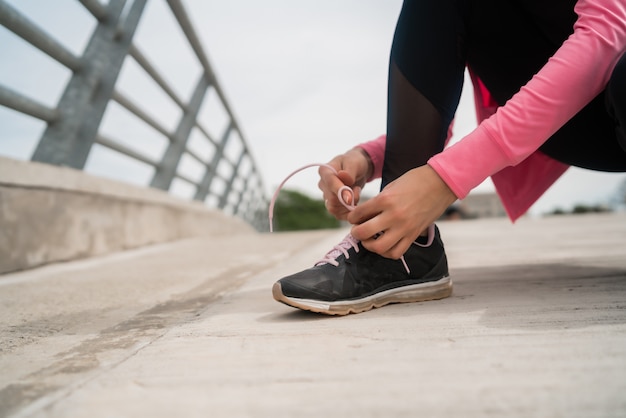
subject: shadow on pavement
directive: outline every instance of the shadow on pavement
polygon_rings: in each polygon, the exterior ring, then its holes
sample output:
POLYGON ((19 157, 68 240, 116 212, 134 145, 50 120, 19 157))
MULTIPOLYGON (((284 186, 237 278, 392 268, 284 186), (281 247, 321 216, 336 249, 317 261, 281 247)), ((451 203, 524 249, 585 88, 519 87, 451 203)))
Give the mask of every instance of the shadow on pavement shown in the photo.
MULTIPOLYGON (((363 314, 351 315, 345 318, 367 320, 373 317, 379 318, 388 316, 400 319, 423 315, 483 312, 478 323, 490 328, 540 329, 563 329, 626 323, 626 269, 591 266, 579 266, 567 264, 543 264, 485 267, 456 269, 451 272, 455 287, 452 297, 439 301, 395 305, 373 310, 363 314)), ((264 303, 246 305, 259 307, 259 313, 266 313, 256 320, 265 323, 304 322, 324 320, 340 320, 341 317, 326 316, 298 310, 285 311, 286 307, 273 301, 269 289, 240 293, 237 297, 265 298, 264 303)))

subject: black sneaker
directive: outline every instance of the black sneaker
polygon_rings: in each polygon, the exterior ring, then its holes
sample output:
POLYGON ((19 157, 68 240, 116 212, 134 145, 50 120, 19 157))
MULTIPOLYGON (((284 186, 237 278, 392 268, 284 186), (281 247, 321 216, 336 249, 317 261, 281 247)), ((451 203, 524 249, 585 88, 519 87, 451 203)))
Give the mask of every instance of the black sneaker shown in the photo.
POLYGON ((452 284, 448 272, 447 260, 438 228, 431 226, 427 244, 414 243, 399 261, 383 257, 365 249, 359 241, 349 235, 321 261, 311 268, 283 278, 274 284, 272 291, 275 300, 296 308, 332 315, 346 315, 352 313, 359 313, 393 303, 418 302, 446 298, 452 294, 452 284))

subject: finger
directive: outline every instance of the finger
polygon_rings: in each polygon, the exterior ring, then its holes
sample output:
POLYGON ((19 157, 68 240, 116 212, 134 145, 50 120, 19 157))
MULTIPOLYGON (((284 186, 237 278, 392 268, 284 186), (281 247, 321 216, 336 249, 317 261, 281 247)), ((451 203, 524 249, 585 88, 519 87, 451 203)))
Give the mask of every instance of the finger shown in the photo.
POLYGON ((348 205, 356 206, 360 199, 361 191, 361 187, 356 186, 351 189, 352 191, 350 192, 346 190, 342 192, 342 198, 344 202, 348 205))
POLYGON ((378 203, 378 196, 363 203, 358 206, 350 213, 349 218, 350 223, 354 225, 361 224, 369 220, 378 215, 382 212, 382 208, 378 203))
POLYGON ((340 188, 345 186, 337 176, 333 175, 326 178, 320 178, 318 184, 318 188, 323 192, 324 198, 333 201, 337 200, 337 192, 340 188))
POLYGON ((341 170, 341 165, 339 164, 334 160, 333 160, 326 165, 321 165, 318 169, 318 173, 321 179, 325 180, 331 177, 336 177, 337 173, 337 172, 341 170), (327 166, 333 167, 333 169, 332 169, 327 166))
POLYGON ((349 212, 344 205, 339 202, 336 196, 324 200, 325 206, 327 211, 336 218, 340 220, 347 220, 347 216, 349 212))
POLYGON ((355 185, 358 181, 360 186, 364 185, 368 171, 368 160, 366 156, 366 153, 357 149, 352 149, 343 155, 341 161, 341 169, 338 171, 344 171, 350 175, 350 185, 355 185))
POLYGON ((383 253, 379 254, 387 258, 396 259, 400 259, 407 251, 412 243, 411 239, 403 237, 400 241, 396 242, 393 246, 383 253))
POLYGON ((342 221, 346 221, 348 212, 344 210, 343 212, 342 210, 338 208, 336 209, 331 209, 330 208, 329 213, 337 219, 342 221))
POLYGON ((334 201, 330 199, 326 200, 326 207, 331 213, 335 215, 338 214, 348 214, 349 210, 335 198, 334 201))
MULTIPOLYGON (((374 240, 379 238, 380 233, 385 231, 385 228, 379 216, 374 216, 374 217, 360 224, 353 224, 351 231, 352 235, 357 239, 363 241, 374 240)), ((388 248, 383 248, 383 245, 379 244, 376 247, 385 252, 388 248)), ((348 213, 348 221, 352 223, 351 218, 353 212, 348 213)))
MULTIPOLYGON (((329 207, 340 207, 340 206, 345 209, 345 207, 339 200, 337 193, 333 193, 332 191, 327 188, 324 188, 323 190, 321 185, 320 184, 320 188, 323 192, 323 197, 325 201, 326 202, 327 202, 326 206, 329 207)), ((341 196, 345 198, 345 195, 341 196)), ((343 187, 347 187, 345 186, 340 186, 343 187)))
POLYGON ((320 167, 318 172, 320 176, 320 181, 318 182, 318 186, 323 192, 335 195, 340 188, 344 186, 351 186, 350 177, 345 175, 341 176, 327 167, 323 166, 320 167))
POLYGON ((372 237, 361 241, 363 246, 370 251, 384 256, 384 255, 389 253, 395 244, 395 243, 388 235, 386 238, 387 233, 378 233, 372 237))
POLYGON ((344 185, 351 186, 349 187, 354 186, 355 181, 355 177, 352 173, 347 170, 341 170, 337 172, 337 177, 342 181, 344 185))
POLYGON ((396 231, 388 230, 383 233, 379 233, 368 239, 362 241, 363 246, 367 249, 387 258, 396 259, 401 258, 408 249, 411 244, 412 240, 404 236, 401 231, 396 231))

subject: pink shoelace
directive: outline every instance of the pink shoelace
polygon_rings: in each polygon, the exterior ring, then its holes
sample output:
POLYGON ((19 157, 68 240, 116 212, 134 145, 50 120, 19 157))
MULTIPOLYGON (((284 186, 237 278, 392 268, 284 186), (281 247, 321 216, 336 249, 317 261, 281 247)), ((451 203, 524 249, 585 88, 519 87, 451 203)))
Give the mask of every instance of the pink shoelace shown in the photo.
MULTIPOLYGON (((340 263, 336 260, 342 253, 348 259, 349 257, 348 249, 352 248, 357 252, 359 252, 358 240, 349 233, 339 244, 334 246, 322 259, 318 261, 315 265, 326 264, 330 264, 336 266, 340 263)), ((291 177, 303 170, 313 167, 325 167, 331 170, 334 174, 338 174, 334 167, 327 164, 317 163, 313 163, 304 166, 290 173, 280 184, 277 188, 271 200, 269 207, 269 216, 270 232, 273 232, 273 213, 275 204, 281 189, 291 177)), ((354 201, 354 192, 349 186, 343 186, 336 192, 340 203, 346 207, 350 211, 354 210, 356 206, 352 204, 348 204, 343 198, 343 193, 348 192, 354 201)), ((428 229, 428 239, 426 244, 421 244, 415 241, 414 244, 423 247, 427 247, 431 245, 433 241, 435 233, 434 228, 434 224, 431 224, 428 229)), ((410 270, 403 256, 400 259, 406 271, 410 274, 410 270)))

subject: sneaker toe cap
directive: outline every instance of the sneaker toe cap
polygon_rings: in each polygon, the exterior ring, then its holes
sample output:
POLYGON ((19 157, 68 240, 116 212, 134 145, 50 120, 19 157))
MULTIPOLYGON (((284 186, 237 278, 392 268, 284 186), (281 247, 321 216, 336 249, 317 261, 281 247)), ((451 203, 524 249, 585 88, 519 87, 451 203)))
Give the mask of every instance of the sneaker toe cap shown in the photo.
POLYGON ((333 281, 323 271, 323 269, 317 269, 313 268, 284 278, 278 281, 283 295, 287 297, 303 299, 310 299, 331 301, 336 299, 333 281))

